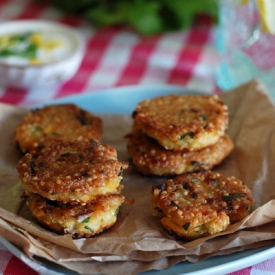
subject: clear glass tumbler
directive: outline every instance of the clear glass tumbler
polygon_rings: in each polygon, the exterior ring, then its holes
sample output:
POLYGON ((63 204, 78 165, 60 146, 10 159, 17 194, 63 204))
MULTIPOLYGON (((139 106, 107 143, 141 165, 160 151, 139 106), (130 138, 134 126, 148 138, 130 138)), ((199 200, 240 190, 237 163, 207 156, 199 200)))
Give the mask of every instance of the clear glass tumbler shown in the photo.
POLYGON ((254 78, 258 78, 264 83, 272 97, 275 99, 275 36, 270 33, 263 30, 260 18, 260 14, 256 0, 245 1, 243 0, 219 0, 219 22, 216 39, 217 47, 221 57, 219 65, 216 72, 217 85, 223 90, 231 89, 254 78))

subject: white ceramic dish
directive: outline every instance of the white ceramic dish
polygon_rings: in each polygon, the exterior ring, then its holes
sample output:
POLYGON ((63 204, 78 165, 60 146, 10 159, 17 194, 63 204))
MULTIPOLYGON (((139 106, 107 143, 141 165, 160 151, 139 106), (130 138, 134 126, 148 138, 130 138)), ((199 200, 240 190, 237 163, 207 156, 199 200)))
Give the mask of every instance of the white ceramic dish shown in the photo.
POLYGON ((51 86, 60 84, 70 79, 77 71, 83 58, 85 50, 85 39, 81 34, 72 28, 69 27, 62 24, 46 21, 36 20, 16 20, 14 21, 5 22, 0 24, 0 37, 12 34, 24 34, 28 32, 36 32, 47 33, 48 36, 51 35, 60 40, 63 44, 63 48, 59 46, 60 50, 49 61, 39 64, 27 64, 19 62, 19 58, 10 59, 0 58, 0 85, 21 87, 22 88, 30 88, 40 86, 51 86))
MULTIPOLYGON (((131 114, 131 113, 138 102, 146 98, 152 98, 158 95, 163 95, 171 93, 198 93, 198 92, 187 90, 181 87, 174 86, 140 87, 135 86, 133 87, 127 87, 117 88, 91 94, 85 94, 63 98, 50 103, 65 103, 72 102, 92 112, 97 113, 131 114)), ((275 256, 275 247, 268 246, 256 249, 248 250, 241 252, 233 253, 229 255, 213 257, 201 262, 195 264, 186 262, 180 263, 168 269, 160 271, 151 271, 140 273, 146 275, 201 275, 226 274, 261 262, 275 256)), ((41 274, 54 275, 66 274, 69 275, 76 275, 77 273, 40 258, 38 260, 41 264, 30 260, 30 259, 14 246, 2 238, 0 236, 0 242, 15 255, 31 266, 41 274)))

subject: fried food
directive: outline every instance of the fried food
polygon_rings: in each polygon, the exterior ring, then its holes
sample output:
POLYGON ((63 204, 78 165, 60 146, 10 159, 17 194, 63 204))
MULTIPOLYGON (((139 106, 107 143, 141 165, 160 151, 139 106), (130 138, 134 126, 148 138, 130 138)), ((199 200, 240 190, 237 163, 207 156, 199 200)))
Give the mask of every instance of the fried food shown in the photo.
POLYGON ((240 221, 249 215, 251 206, 254 202, 250 189, 239 180, 234 177, 226 177, 218 173, 214 173, 210 171, 205 171, 201 172, 184 174, 173 179, 171 179, 160 185, 152 188, 152 205, 153 215, 160 217, 162 225, 170 232, 183 239, 190 240, 203 236, 210 235, 223 231, 231 224, 240 221))
POLYGON ((28 197, 28 206, 34 217, 42 224, 54 232, 61 234, 72 234, 74 238, 90 237, 100 233, 115 224, 120 207, 124 201, 124 197, 120 194, 112 194, 104 196, 97 196, 96 200, 88 204, 84 205, 78 204, 76 205, 64 204, 48 200, 36 194, 30 194, 28 197))
POLYGON ((170 94, 172 95, 161 96, 143 101, 138 104, 133 114, 134 123, 133 128, 135 130, 139 129, 147 135, 157 140, 165 149, 172 150, 186 150, 190 151, 199 150, 205 147, 212 145, 217 142, 220 137, 223 136, 228 126, 228 114, 227 107, 217 95, 212 96, 200 95, 184 95, 170 94))
POLYGON ((36 193, 45 198, 52 200, 56 200, 65 203, 87 203, 92 201, 97 195, 101 195, 120 192, 120 182, 122 179, 122 171, 128 168, 128 163, 117 161, 117 153, 115 149, 108 145, 103 145, 93 139, 91 142, 80 141, 66 142, 59 142, 43 149, 39 152, 28 153, 23 156, 18 163, 17 170, 23 186, 27 193, 36 193))
POLYGON ((14 137, 14 141, 22 153, 30 152, 45 147, 58 140, 69 141, 79 140, 88 141, 93 138, 99 141, 101 140, 102 132, 102 119, 84 110, 73 104, 62 104, 60 105, 50 105, 39 109, 33 110, 25 116, 23 120, 16 129, 14 137))
POLYGON ((234 145, 230 137, 227 135, 222 136, 214 145, 209 146, 197 151, 191 151, 191 152, 167 150, 161 146, 153 139, 147 136, 140 131, 136 131, 127 135, 126 137, 128 145, 128 151, 132 158, 133 163, 139 172, 144 175, 173 176, 188 172, 192 172, 200 170, 208 170, 222 162, 223 159, 228 156, 233 149, 234 145))

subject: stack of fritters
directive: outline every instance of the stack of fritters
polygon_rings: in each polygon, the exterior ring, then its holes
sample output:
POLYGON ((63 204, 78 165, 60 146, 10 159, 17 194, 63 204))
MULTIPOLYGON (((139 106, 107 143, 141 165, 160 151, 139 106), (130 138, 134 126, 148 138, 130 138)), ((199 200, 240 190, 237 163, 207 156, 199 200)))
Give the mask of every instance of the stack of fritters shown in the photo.
POLYGON ((187 173, 168 180, 162 184, 152 189, 152 200, 153 214, 161 219, 161 223, 169 232, 174 234, 178 237, 185 240, 192 240, 203 236, 210 235, 224 231, 230 224, 240 221, 250 214, 251 205, 255 202, 248 187, 239 180, 234 177, 226 177, 218 173, 214 173, 210 171, 203 171, 195 173, 187 173))
POLYGON ((50 106, 26 116, 23 122, 17 127, 15 138, 22 151, 31 151, 23 156, 18 163, 17 170, 26 194, 29 207, 34 217, 42 224, 53 231, 60 234, 71 234, 75 237, 89 237, 99 233, 113 225, 116 221, 119 208, 124 201, 124 197, 121 192, 122 171, 128 167, 128 163, 118 162, 116 150, 108 145, 102 145, 99 141, 90 138, 94 135, 100 138, 102 133, 101 126, 101 120, 85 111, 81 111, 82 116, 74 116, 75 112, 69 114, 66 122, 64 108, 80 110, 72 105, 50 106), (50 112, 56 113, 52 121, 44 114, 50 112), (30 129, 26 136, 18 135, 23 129, 30 129), (43 139, 36 138, 36 128, 38 128, 38 136, 43 139), (69 120, 72 120, 80 120, 80 124, 69 120), (52 138, 53 132, 58 134, 52 138), (73 134, 67 136, 69 132, 73 134), (66 129, 72 127, 74 129, 66 129))
POLYGON ((208 170, 222 161, 233 150, 233 143, 231 139, 225 132, 228 126, 228 114, 227 107, 218 96, 194 95, 182 95, 173 94, 165 96, 161 96, 143 101, 138 104, 133 114, 133 129, 131 133, 126 136, 128 143, 128 150, 134 164, 138 170, 144 175, 172 176, 179 175, 186 172, 192 172, 202 170, 208 170))
POLYGON ((210 235, 224 231, 230 224, 241 220, 248 215, 254 200, 248 187, 243 185, 241 181, 233 177, 226 177, 218 173, 211 173, 210 169, 221 162, 232 150, 234 146, 232 140, 225 132, 228 126, 228 112, 227 107, 218 96, 186 95, 179 95, 173 94, 143 101, 137 105, 133 115, 133 131, 126 136, 128 143, 128 150, 136 167, 143 175, 176 176, 153 188, 151 197, 152 203, 153 215, 161 218, 161 222, 165 229, 184 240, 192 240, 203 236, 210 235))

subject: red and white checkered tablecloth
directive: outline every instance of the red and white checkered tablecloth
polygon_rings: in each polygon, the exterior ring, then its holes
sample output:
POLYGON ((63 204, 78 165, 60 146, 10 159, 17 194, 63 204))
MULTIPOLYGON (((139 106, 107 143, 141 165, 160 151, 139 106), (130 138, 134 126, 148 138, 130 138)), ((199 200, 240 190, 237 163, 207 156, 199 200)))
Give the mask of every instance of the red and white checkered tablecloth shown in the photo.
POLYGON ((0 87, 0 101, 23 106, 29 106, 73 94, 90 93, 112 87, 127 85, 175 84, 182 85, 191 89, 211 93, 215 90, 215 83, 213 77, 213 65, 217 60, 217 55, 212 43, 213 34, 211 21, 204 19, 188 32, 180 32, 168 33, 151 37, 141 37, 130 29, 122 28, 106 28, 96 32, 88 23, 76 17, 65 15, 47 5, 39 5, 30 0, 0 0, 0 22, 15 19, 40 19, 57 21, 74 27, 84 33, 87 39, 87 47, 85 56, 78 72, 72 79, 60 87, 56 88, 38 88, 30 90, 24 90, 12 88, 0 87))
MULTIPOLYGON (((192 90, 196 90, 211 94, 218 91, 215 85, 214 74, 215 65, 218 61, 217 55, 213 41, 214 28, 209 19, 204 17, 199 19, 196 25, 187 31, 175 32, 149 37, 142 37, 128 28, 107 28, 97 31, 87 22, 73 16, 65 15, 46 4, 41 5, 30 0, 0 0, 0 22, 16 19, 40 19, 56 21, 75 27, 87 37, 87 47, 85 56, 78 72, 71 80, 59 87, 49 89, 39 88, 28 90, 2 87, 0 83, 0 101, 20 106, 30 106, 47 102, 60 97, 76 94, 100 92, 107 88, 128 85, 139 85, 172 84, 181 85, 192 90)), ((11 253, 4 245, 0 243, 0 275, 32 275, 39 274, 11 253)), ((238 275, 275 274, 275 257, 263 262, 229 274, 238 275)))

